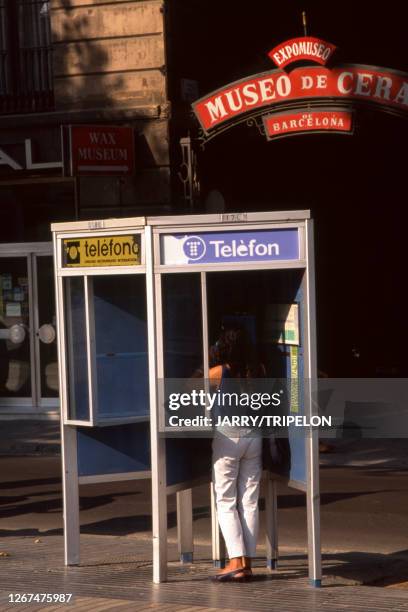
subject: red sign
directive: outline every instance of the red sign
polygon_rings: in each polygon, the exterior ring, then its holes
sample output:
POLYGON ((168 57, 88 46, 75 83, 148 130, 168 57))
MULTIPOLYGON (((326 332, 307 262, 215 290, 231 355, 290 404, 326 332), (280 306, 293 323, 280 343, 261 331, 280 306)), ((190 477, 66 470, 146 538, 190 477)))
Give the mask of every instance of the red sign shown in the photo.
POLYGON ((134 141, 133 128, 101 125, 89 126, 78 125, 80 126, 70 126, 71 174, 72 175, 117 175, 132 174, 134 167, 134 141))
POLYGON ((268 53, 269 57, 279 68, 283 68, 291 63, 303 60, 308 60, 322 65, 326 65, 333 54, 337 47, 332 44, 320 39, 312 37, 304 37, 291 39, 277 46, 268 53))
POLYGON ((339 66, 331 70, 324 67, 300 67, 288 74, 280 70, 259 74, 231 84, 199 100, 193 104, 194 111, 203 129, 207 133, 228 121, 250 111, 279 104, 300 100, 333 98, 344 100, 360 100, 406 112, 408 111, 408 74, 387 69, 352 64, 339 66))
POLYGON ((335 110, 329 109, 321 110, 309 110, 305 109, 298 112, 288 112, 272 114, 263 117, 265 132, 268 140, 275 139, 284 136, 308 133, 334 132, 337 133, 352 133, 352 112, 344 110, 335 110))

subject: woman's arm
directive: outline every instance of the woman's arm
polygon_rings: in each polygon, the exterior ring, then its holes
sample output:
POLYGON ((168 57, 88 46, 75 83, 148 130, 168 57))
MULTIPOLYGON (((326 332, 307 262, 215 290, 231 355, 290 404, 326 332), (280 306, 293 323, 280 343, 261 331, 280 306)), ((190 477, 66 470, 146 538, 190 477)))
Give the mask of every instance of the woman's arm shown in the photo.
POLYGON ((220 385, 222 377, 222 370, 223 366, 221 365, 216 365, 218 366, 211 367, 209 370, 209 376, 210 386, 218 388, 220 385))

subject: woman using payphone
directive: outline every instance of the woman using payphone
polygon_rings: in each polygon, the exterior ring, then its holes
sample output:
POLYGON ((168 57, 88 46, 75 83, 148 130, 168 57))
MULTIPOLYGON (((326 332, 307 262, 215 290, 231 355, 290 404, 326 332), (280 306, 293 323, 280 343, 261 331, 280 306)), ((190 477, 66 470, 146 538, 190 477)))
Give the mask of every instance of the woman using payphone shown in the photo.
MULTIPOLYGON (((218 520, 226 545, 230 561, 213 579, 217 581, 241 581, 250 579, 252 575, 251 560, 255 555, 259 523, 258 499, 262 469, 262 438, 250 428, 223 426, 217 427, 213 441, 213 468, 218 520)), ((245 329, 234 326, 224 328, 214 347, 210 350, 211 358, 209 377, 211 386, 221 391, 225 390, 228 379, 242 379, 260 375, 261 366, 256 368, 250 362, 252 347, 245 329)))

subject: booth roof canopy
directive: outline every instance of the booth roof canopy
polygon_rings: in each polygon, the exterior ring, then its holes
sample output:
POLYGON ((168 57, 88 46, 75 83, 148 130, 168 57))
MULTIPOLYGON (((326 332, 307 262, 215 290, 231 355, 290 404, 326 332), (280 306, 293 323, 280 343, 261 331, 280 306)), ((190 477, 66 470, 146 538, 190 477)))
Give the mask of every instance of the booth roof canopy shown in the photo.
POLYGON ((64 222, 51 224, 51 230, 56 233, 60 232, 83 231, 142 229, 145 225, 154 226, 162 226, 205 225, 253 222, 251 223, 274 222, 296 222, 310 219, 310 210, 294 210, 292 211, 248 212, 213 214, 197 214, 122 218, 112 218, 95 220, 64 222))

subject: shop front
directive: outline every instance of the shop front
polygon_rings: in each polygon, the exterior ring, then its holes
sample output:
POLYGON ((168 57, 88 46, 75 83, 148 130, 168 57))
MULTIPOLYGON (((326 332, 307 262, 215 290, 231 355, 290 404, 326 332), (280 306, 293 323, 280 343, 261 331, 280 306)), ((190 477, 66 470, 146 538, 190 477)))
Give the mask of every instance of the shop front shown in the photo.
POLYGON ((56 345, 53 269, 51 246, 47 241, 35 243, 0 244, 0 373, 0 416, 16 418, 31 415, 58 416, 58 369, 56 345))
MULTIPOLYGON (((14 175, 3 173, 0 182, 0 406, 0 419, 29 418, 58 418, 59 410, 58 387, 58 370, 56 348, 55 318, 52 246, 49 225, 51 218, 73 218, 75 214, 75 191, 73 180, 51 175, 35 176, 25 174, 20 178, 17 170, 14 175)), ((2 167, 3 172, 12 169, 2 167)))
POLYGON ((51 236, 49 229, 50 219, 72 218, 75 214, 75 191, 73 179, 63 175, 61 152, 60 127, 16 126, 10 120, 7 126, 2 126, 0 143, 0 419, 31 418, 58 418, 59 410, 58 368, 56 347, 55 310, 51 236))
POLYGON ((56 123, 41 127, 18 127, 11 125, 0 132, 0 419, 28 418, 55 419, 59 417, 58 363, 56 350, 55 297, 50 223, 93 218, 121 217, 139 207, 144 209, 162 205, 167 196, 167 182, 159 183, 155 171, 144 172, 141 165, 135 170, 134 149, 141 126, 93 124, 67 125, 56 123), (154 193, 155 201, 146 201, 150 192, 154 193))

